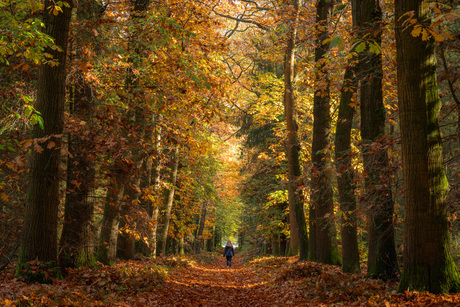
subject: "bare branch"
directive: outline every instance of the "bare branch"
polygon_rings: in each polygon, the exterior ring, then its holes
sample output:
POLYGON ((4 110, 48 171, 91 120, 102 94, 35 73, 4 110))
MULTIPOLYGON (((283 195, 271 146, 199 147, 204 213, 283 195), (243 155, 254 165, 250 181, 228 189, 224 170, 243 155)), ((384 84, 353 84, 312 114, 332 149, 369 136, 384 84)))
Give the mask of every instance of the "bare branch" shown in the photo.
POLYGON ((215 9, 215 7, 213 7, 212 10, 215 14, 221 17, 222 17, 239 22, 252 24, 265 31, 269 31, 271 30, 269 27, 262 24, 256 21, 249 19, 241 18, 219 13, 215 9))

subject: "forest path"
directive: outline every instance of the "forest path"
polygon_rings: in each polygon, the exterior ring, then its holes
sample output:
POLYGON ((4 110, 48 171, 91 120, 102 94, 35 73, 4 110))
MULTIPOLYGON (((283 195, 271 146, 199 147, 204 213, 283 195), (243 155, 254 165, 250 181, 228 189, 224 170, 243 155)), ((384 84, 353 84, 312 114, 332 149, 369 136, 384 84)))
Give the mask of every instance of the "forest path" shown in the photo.
POLYGON ((248 265, 244 265, 241 259, 236 255, 232 262, 232 268, 226 268, 226 261, 224 257, 220 257, 220 261, 215 263, 206 265, 198 264, 185 268, 177 269, 171 272, 169 281, 167 281, 163 289, 155 294, 159 306, 272 306, 308 306, 308 303, 300 303, 298 299, 294 302, 293 300, 297 295, 292 292, 297 290, 293 288, 287 291, 274 284, 274 277, 267 272, 261 272, 260 268, 257 270, 248 265))

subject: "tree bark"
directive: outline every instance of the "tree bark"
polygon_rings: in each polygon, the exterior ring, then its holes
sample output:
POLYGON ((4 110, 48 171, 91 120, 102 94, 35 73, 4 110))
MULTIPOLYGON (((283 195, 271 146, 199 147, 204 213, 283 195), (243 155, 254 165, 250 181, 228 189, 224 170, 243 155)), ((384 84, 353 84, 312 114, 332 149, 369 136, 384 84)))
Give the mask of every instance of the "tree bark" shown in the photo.
POLYGON ((336 232, 334 221, 334 213, 333 196, 331 172, 331 143, 330 136, 331 130, 330 97, 329 79, 327 69, 323 61, 329 49, 329 43, 323 44, 323 41, 329 37, 328 28, 328 21, 332 6, 332 0, 321 0, 317 2, 317 27, 319 31, 316 42, 317 46, 315 52, 316 69, 318 70, 316 78, 317 85, 314 98, 314 121, 313 130, 312 153, 311 195, 312 205, 315 212, 316 234, 316 256, 314 260, 324 263, 331 264, 340 264, 340 257, 338 251, 336 232))
MULTIPOLYGON (((45 27, 44 32, 54 39, 54 43, 63 50, 60 51, 48 48, 44 51, 50 54, 58 61, 58 65, 41 64, 39 70, 36 110, 41 113, 44 123, 43 130, 38 124, 34 126, 33 138, 36 145, 32 153, 30 168, 30 178, 27 195, 22 242, 20 250, 17 270, 18 274, 26 263, 36 259, 43 262, 52 262, 51 266, 57 266, 57 238, 59 195, 59 169, 61 158, 64 106, 66 95, 65 83, 66 79, 66 64, 68 37, 73 5, 73 1, 68 0, 69 7, 62 6, 62 11, 55 16, 51 10, 45 9, 43 15, 45 27)), ((45 1, 45 8, 56 5, 51 1, 45 1)))
POLYGON ((402 23, 407 19, 404 14, 413 10, 418 23, 428 27, 431 21, 429 1, 415 0, 397 0, 395 2, 396 22, 397 64, 398 93, 403 164, 405 220, 403 271, 398 291, 428 291, 432 293, 460 292, 460 278, 457 267, 452 257, 446 210, 446 198, 448 191, 448 185, 443 164, 442 145, 438 120, 441 103, 438 93, 436 75, 435 43, 433 39, 424 40, 411 36, 411 28, 402 23))
MULTIPOLYGON (((388 173, 389 164, 387 151, 384 147, 385 137, 385 118, 386 110, 383 102, 382 83, 383 74, 381 53, 371 52, 368 48, 360 56, 360 75, 361 85, 360 89, 361 105, 361 135, 363 142, 362 149, 364 169, 367 176, 365 180, 368 218, 368 276, 373 278, 394 279, 399 273, 395 246, 393 218, 394 212, 394 204, 392 195, 390 177, 388 173)), ((361 39, 369 43, 373 43, 381 46, 382 13, 378 2, 371 0, 358 1, 359 15, 357 19, 361 39), (373 42, 366 38, 371 37, 373 42)))
POLYGON ((298 12, 299 7, 298 0, 291 0, 292 9, 288 11, 289 21, 289 30, 287 44, 285 54, 284 81, 284 105, 287 135, 286 142, 286 152, 288 163, 288 190, 289 212, 291 231, 291 236, 289 250, 289 255, 294 255, 298 253, 301 260, 306 260, 308 256, 308 237, 303 206, 300 196, 301 191, 298 188, 301 182, 301 174, 299 158, 300 145, 298 140, 297 129, 294 112, 295 105, 294 98, 294 89, 293 84, 295 60, 295 49, 298 20, 299 19, 298 12))
POLYGON ((201 211, 199 219, 199 227, 197 230, 195 237, 195 253, 199 254, 201 252, 203 240, 202 238, 205 226, 206 215, 207 211, 207 206, 206 201, 203 201, 201 208, 201 211))
MULTIPOLYGON (((95 156, 90 152, 93 147, 92 134, 90 130, 92 120, 95 111, 92 86, 86 79, 83 71, 77 70, 74 75, 74 80, 72 90, 73 94, 70 100, 70 112, 72 116, 86 123, 76 134, 74 129, 69 133, 68 142, 67 178, 65 208, 63 227, 60 243, 59 261, 61 268, 81 266, 91 266, 95 264, 95 248, 93 242, 93 227, 92 223, 94 207, 93 194, 95 187, 95 156)), ((83 1, 78 4, 76 15, 79 23, 84 24, 74 36, 74 44, 77 58, 85 62, 85 56, 82 47, 85 39, 93 40, 97 38, 88 24, 92 24, 100 18, 104 10, 101 4, 93 0, 83 1)))
POLYGON ((170 174, 170 181, 171 187, 167 190, 167 194, 165 206, 165 211, 164 226, 162 230, 162 239, 161 254, 166 256, 166 246, 169 228, 170 218, 174 198, 175 188, 177 177, 179 162, 179 145, 175 145, 175 146, 171 153, 171 160, 172 166, 170 174))
MULTIPOLYGON (((120 212, 125 185, 121 178, 125 175, 120 163, 117 168, 114 168, 111 173, 111 182, 107 192, 106 201, 104 208, 101 230, 97 252, 96 257, 98 261, 106 265, 114 265, 116 260, 117 245, 119 224, 120 212)), ((118 164, 114 162, 114 166, 118 164)))
MULTIPOLYGON (((352 48, 350 52, 352 58, 348 61, 348 65, 345 72, 341 92, 337 123, 335 141, 335 162, 338 175, 337 182, 341 214, 342 260, 342 271, 346 273, 360 273, 359 253, 357 233, 356 202, 354 182, 354 170, 352 164, 351 133, 353 124, 353 120, 355 112, 356 96, 359 81, 356 75, 358 63, 355 48, 352 48)), ((357 24, 357 0, 352 0, 352 11, 353 27, 355 28, 357 24)))
MULTIPOLYGON (((126 186, 124 190, 128 199, 122 207, 120 219, 120 228, 118 241, 117 254, 120 258, 128 260, 134 258, 135 250, 135 242, 136 222, 130 219, 131 213, 139 203, 140 192, 139 188, 141 175, 140 170, 146 157, 146 153, 135 145, 131 148, 131 155, 132 161, 135 166, 134 171, 129 175, 129 180, 125 182, 126 186)), ((139 84, 139 76, 134 75, 134 70, 140 66, 143 48, 141 44, 136 40, 136 36, 133 36, 129 43, 132 49, 132 54, 129 61, 132 66, 128 70, 125 83, 126 91, 130 94, 130 98, 127 104, 132 112, 128 112, 126 121, 130 124, 129 128, 138 132, 137 138, 133 133, 128 133, 127 138, 131 139, 130 144, 137 144, 139 141, 139 136, 143 140, 145 135, 146 127, 145 103, 144 96, 144 89, 139 84)), ((133 21, 133 32, 139 31, 146 15, 150 0, 130 0, 131 6, 130 17, 133 21)))
POLYGON ((356 201, 354 183, 354 170, 352 166, 351 135, 354 113, 353 98, 356 92, 358 82, 355 76, 354 62, 353 58, 345 73, 341 94, 336 131, 335 142, 335 162, 338 175, 337 180, 340 208, 342 216, 341 221, 342 251, 342 270, 346 273, 360 273, 358 241, 357 236, 356 201))
MULTIPOLYGON (((160 182, 161 160, 160 154, 161 136, 161 131, 159 123, 158 124, 159 118, 158 116, 154 121, 153 153, 154 157, 152 160, 152 186, 154 192, 159 193, 160 189, 160 182)), ((158 227, 159 207, 158 203, 154 203, 150 202, 148 209, 148 214, 150 218, 150 222, 152 227, 151 233, 149 235, 149 239, 150 251, 151 255, 155 257, 157 253, 157 233, 158 227)))

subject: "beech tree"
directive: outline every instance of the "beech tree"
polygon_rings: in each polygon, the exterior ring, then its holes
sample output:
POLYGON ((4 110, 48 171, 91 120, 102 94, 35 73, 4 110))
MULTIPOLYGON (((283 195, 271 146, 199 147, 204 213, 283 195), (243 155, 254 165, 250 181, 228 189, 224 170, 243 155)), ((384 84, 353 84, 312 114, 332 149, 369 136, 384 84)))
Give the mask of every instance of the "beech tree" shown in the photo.
POLYGON ((59 195, 59 180, 60 176, 59 169, 61 158, 64 106, 66 95, 66 67, 68 38, 73 6, 73 0, 58 5, 51 1, 45 1, 45 9, 42 14, 45 26, 44 33, 53 38, 58 48, 47 48, 46 52, 58 61, 58 65, 41 65, 39 69, 36 109, 42 116, 44 123, 43 128, 38 125, 34 125, 33 136, 34 145, 30 165, 30 177, 27 195, 23 234, 17 269, 19 276, 28 262, 36 259, 41 262, 50 262, 52 267, 57 265, 57 238, 59 195))
POLYGON ((357 20, 361 44, 365 44, 365 48, 359 55, 360 102, 361 116, 361 128, 363 164, 366 175, 365 181, 366 193, 366 207, 368 219, 368 270, 367 275, 371 277, 390 278, 395 278, 398 273, 394 235, 393 217, 394 213, 394 205, 390 182, 390 176, 385 175, 389 167, 388 155, 384 145, 387 140, 385 133, 385 125, 386 111, 383 99, 382 81, 383 77, 381 45, 382 29, 382 13, 379 3, 373 0, 357 1, 358 13, 357 20))
POLYGON ((311 193, 312 206, 314 213, 314 217, 310 216, 310 220, 315 220, 316 236, 316 246, 310 249, 310 259, 329 264, 340 264, 340 257, 338 250, 336 232, 334 221, 334 212, 332 182, 332 178, 330 169, 331 165, 331 129, 330 96, 329 73, 325 64, 326 59, 324 57, 328 51, 330 44, 324 41, 329 38, 328 23, 333 4, 331 0, 318 0, 316 5, 317 13, 317 17, 316 21, 318 30, 317 35, 315 53, 316 71, 316 86, 314 98, 314 120, 313 129, 312 152, 311 193))
POLYGON ((403 269, 398 291, 428 291, 432 293, 460 292, 460 275, 451 254, 451 247, 446 208, 446 197, 449 189, 443 163, 441 136, 439 130, 438 117, 441 104, 438 93, 436 74, 435 42, 433 37, 415 37, 408 14, 412 14, 416 24, 426 29, 430 29, 431 19, 429 1, 417 0, 395 0, 398 93, 403 165, 404 193, 404 225, 405 223, 403 269))
MULTIPOLYGON (((337 186, 339 197, 341 215, 342 259, 342 270, 349 273, 360 272, 357 226, 356 208, 355 185, 354 180, 355 176, 352 161, 351 135, 355 111, 355 103, 359 81, 357 76, 358 68, 356 47, 352 47, 349 53, 350 57, 343 78, 342 88, 341 89, 335 138, 335 161, 337 173, 337 186)), ((356 27, 357 11, 357 1, 352 1, 352 10, 353 28, 356 27)))
POLYGON ((69 134, 68 139, 67 178, 66 189, 65 208, 62 234, 60 240, 59 261, 62 268, 71 267, 82 265, 90 266, 95 264, 93 231, 94 196, 96 180, 96 153, 93 148, 94 144, 94 116, 96 108, 94 89, 81 67, 86 67, 82 64, 95 48, 90 45, 96 38, 94 27, 104 11, 102 4, 92 0, 90 1, 80 1, 77 6, 76 21, 80 26, 74 34, 74 39, 72 45, 74 54, 73 59, 79 64, 73 73, 73 80, 69 100, 69 109, 71 116, 68 125, 69 134), (91 46, 85 50, 84 46, 91 46))
POLYGON ((289 254, 294 255, 299 254, 300 260, 306 260, 308 256, 308 237, 303 206, 300 195, 301 191, 297 188, 301 185, 301 173, 299 157, 300 146, 298 139, 297 125, 294 113, 295 106, 294 97, 294 88, 293 83, 294 79, 295 53, 297 30, 299 19, 299 0, 294 0, 286 8, 286 13, 288 20, 288 37, 286 45, 284 71, 284 105, 286 125, 286 153, 288 165, 288 185, 289 213, 291 229, 291 233, 289 249, 289 254))

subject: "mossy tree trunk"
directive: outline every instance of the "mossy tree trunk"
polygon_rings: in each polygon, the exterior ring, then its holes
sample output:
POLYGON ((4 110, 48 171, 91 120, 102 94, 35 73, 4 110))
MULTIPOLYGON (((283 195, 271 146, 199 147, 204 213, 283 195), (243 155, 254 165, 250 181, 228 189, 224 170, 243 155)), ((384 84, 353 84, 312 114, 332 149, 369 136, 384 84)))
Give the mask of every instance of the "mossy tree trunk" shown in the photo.
POLYGON ((315 259, 310 259, 329 264, 340 264, 341 262, 338 250, 336 229, 334 222, 334 210, 331 172, 331 142, 330 138, 331 128, 330 101, 330 96, 329 80, 327 68, 324 62, 324 57, 327 53, 329 49, 329 43, 322 43, 329 37, 328 26, 328 22, 332 7, 332 0, 319 0, 317 3, 317 19, 316 19, 318 31, 316 42, 315 57, 317 73, 316 78, 317 87, 315 91, 313 112, 314 116, 312 150, 311 195, 312 204, 315 213, 316 245, 315 259), (320 88, 319 84, 323 84, 320 88))
POLYGON ((418 22, 425 26, 430 26, 430 1, 412 0, 395 0, 396 16, 397 70, 399 109, 403 164, 405 220, 403 271, 398 291, 428 291, 432 293, 460 292, 460 276, 456 265, 452 257, 446 210, 446 198, 448 191, 448 185, 443 164, 441 135, 439 129, 438 119, 441 103, 438 93, 436 74, 435 41, 431 38, 426 40, 411 35, 411 27, 407 28, 404 23, 407 19, 407 12, 413 11, 418 22))
POLYGON ((362 150, 364 169, 367 176, 365 180, 368 223, 368 267, 367 276, 375 278, 391 279, 396 277, 399 271, 397 261, 393 226, 394 205, 391 188, 388 154, 384 146, 387 139, 385 135, 385 117, 386 112, 383 100, 382 85, 383 73, 381 52, 371 52, 369 46, 373 44, 381 47, 382 12, 378 2, 371 0, 357 1, 359 13, 357 17, 358 29, 361 38, 366 44, 366 50, 359 54, 360 64, 359 74, 360 78, 361 136, 363 141, 362 150))
MULTIPOLYGON (((38 84, 36 110, 41 113, 44 123, 43 130, 38 124, 34 126, 33 138, 37 145, 32 152, 30 167, 30 177, 27 194, 23 233, 17 269, 19 274, 26 263, 36 259, 42 262, 52 262, 51 266, 57 266, 57 237, 59 197, 59 186, 62 140, 64 107, 66 96, 66 65, 69 30, 73 6, 73 1, 70 0, 66 2, 69 6, 61 6, 62 11, 55 15, 52 10, 45 9, 43 13, 44 25, 44 33, 53 38, 55 43, 61 50, 46 49, 45 52, 52 55, 53 59, 57 61, 58 65, 43 64, 39 66, 38 84)), ((44 1, 45 8, 54 7, 55 3, 51 1, 44 1)))

